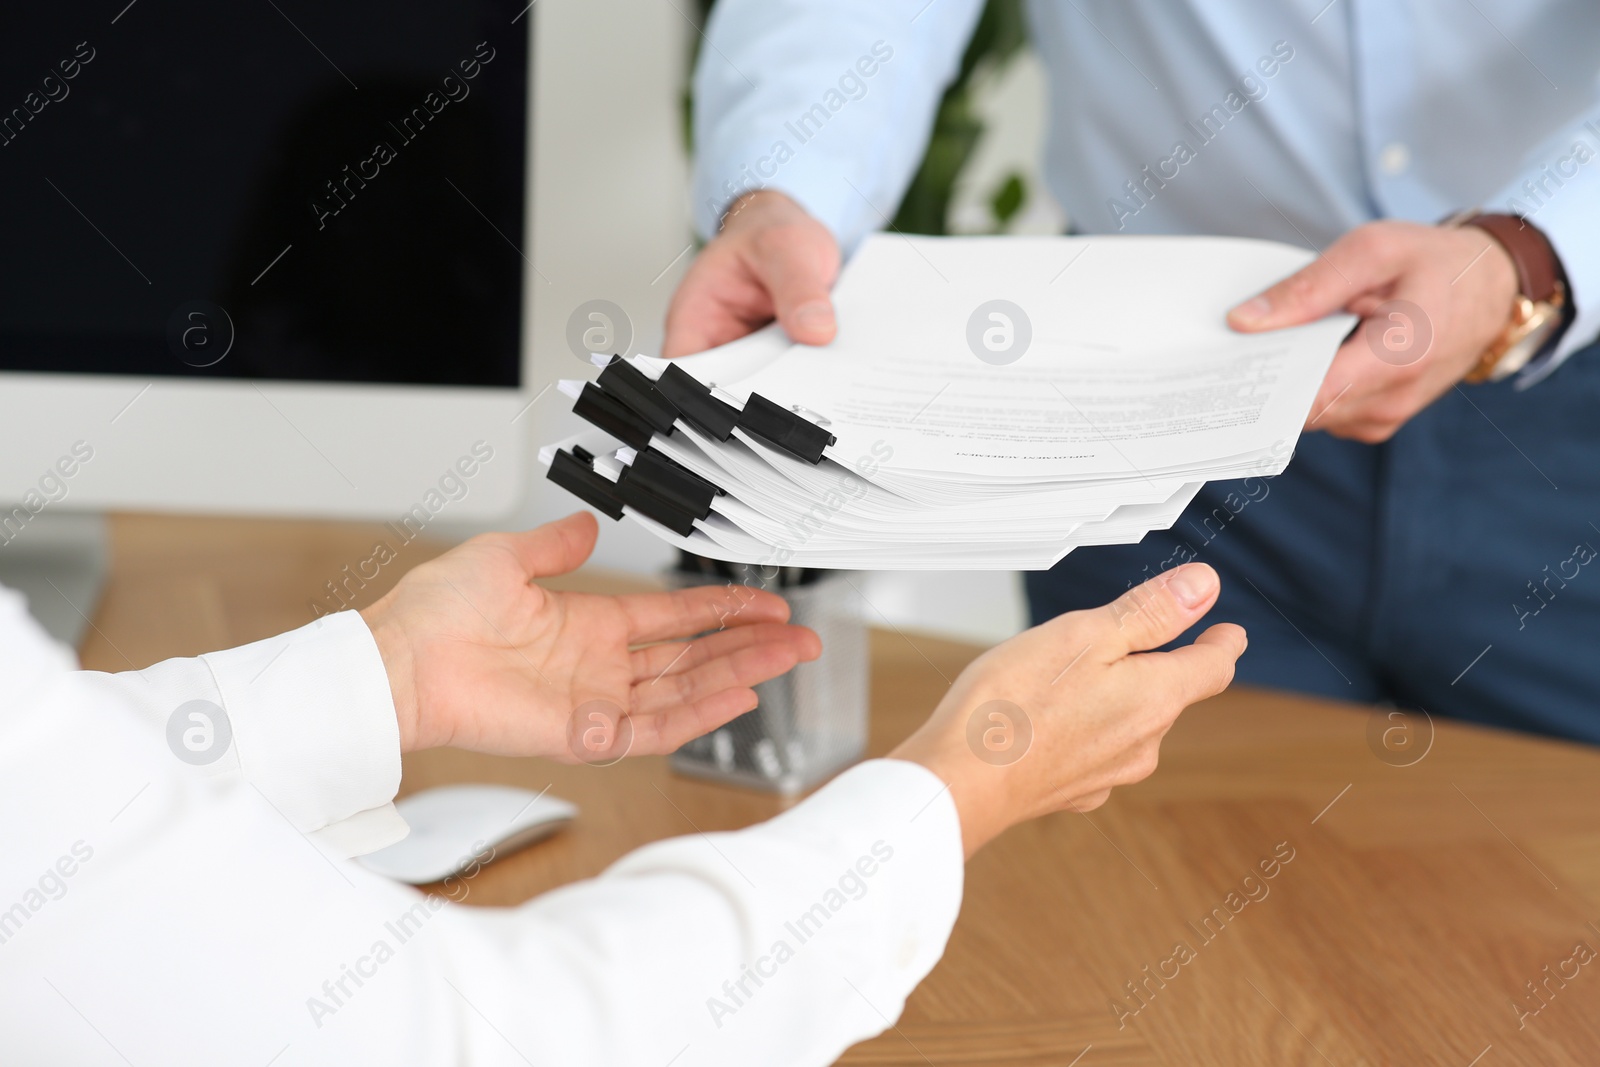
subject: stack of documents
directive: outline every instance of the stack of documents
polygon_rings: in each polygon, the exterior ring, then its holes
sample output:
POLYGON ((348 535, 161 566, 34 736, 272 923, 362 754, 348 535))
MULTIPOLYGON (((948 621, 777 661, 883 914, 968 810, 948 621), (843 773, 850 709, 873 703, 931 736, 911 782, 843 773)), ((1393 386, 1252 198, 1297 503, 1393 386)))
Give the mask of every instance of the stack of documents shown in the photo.
POLYGON ((610 360, 596 380, 560 383, 593 429, 541 450, 551 478, 612 518, 629 517, 680 548, 714 559, 765 565, 861 569, 1046 569, 1077 546, 1137 542, 1150 530, 1169 528, 1206 480, 1272 476, 1285 468, 1330 361, 1355 320, 1343 315, 1268 334, 1239 335, 1225 325, 1226 310, 1307 263, 1313 254, 1290 246, 1245 239, 1184 237, 934 238, 876 235, 857 252, 834 289, 839 335, 827 347, 794 346, 775 326, 718 349, 672 361, 642 356, 610 360))

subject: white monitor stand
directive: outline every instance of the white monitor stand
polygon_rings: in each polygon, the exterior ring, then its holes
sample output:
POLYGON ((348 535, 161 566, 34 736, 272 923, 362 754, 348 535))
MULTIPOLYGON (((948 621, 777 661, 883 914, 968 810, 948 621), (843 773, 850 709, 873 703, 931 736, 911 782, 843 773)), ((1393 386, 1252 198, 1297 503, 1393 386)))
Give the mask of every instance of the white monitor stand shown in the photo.
POLYGON ((0 523, 0 584, 25 594, 31 613, 53 637, 76 648, 88 629, 109 569, 109 551, 105 519, 96 513, 40 514, 32 518, 24 529, 0 523))

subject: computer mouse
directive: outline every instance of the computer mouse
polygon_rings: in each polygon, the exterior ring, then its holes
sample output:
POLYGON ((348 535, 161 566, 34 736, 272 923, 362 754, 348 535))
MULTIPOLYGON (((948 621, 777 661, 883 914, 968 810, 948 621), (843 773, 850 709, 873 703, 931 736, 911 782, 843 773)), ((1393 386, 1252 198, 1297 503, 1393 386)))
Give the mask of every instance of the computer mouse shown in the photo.
POLYGON ((396 809, 410 826, 410 835, 395 844, 358 858, 369 870, 409 884, 424 884, 438 881, 474 866, 508 855, 563 828, 578 814, 575 804, 547 795, 509 786, 478 784, 441 786, 415 793, 396 802, 396 809))

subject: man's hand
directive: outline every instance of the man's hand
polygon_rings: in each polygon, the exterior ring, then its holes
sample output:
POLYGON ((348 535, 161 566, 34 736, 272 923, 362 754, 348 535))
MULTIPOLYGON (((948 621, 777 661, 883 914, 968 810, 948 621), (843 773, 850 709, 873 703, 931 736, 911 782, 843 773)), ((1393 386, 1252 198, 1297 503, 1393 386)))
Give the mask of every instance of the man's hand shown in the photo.
POLYGON ((730 207, 720 233, 701 251, 675 292, 668 310, 662 355, 671 359, 737 340, 776 318, 794 342, 811 345, 828 344, 837 332, 829 291, 840 269, 840 251, 831 233, 785 194, 764 189, 741 198, 730 207))
POLYGON ((1147 582, 1102 608, 1065 614, 1021 634, 986 652, 965 669, 927 723, 890 755, 925 765, 948 784, 958 811, 967 856, 1011 825, 1054 811, 1086 811, 1104 803, 1113 787, 1142 780, 1155 770, 1161 740, 1185 706, 1222 691, 1232 681, 1235 662, 1247 645, 1244 630, 1233 624, 1212 625, 1189 646, 1165 653, 1143 652, 1174 639, 1208 611, 1220 590, 1216 573, 1205 564, 1188 564, 1147 582))
POLYGON ((1371 444, 1387 440, 1410 418, 1460 381, 1508 324, 1518 284, 1512 260, 1502 246, 1480 228, 1449 228, 1397 221, 1379 221, 1356 227, 1331 245, 1315 262, 1230 311, 1229 325, 1247 333, 1304 324, 1340 310, 1363 316, 1362 325, 1338 351, 1308 417, 1306 427, 1371 444))
POLYGON ((786 624, 789 605, 779 596, 738 586, 710 586, 660 594, 605 596, 548 591, 531 580, 572 571, 590 555, 598 533, 595 518, 584 511, 531 531, 481 535, 410 572, 388 594, 362 612, 383 656, 396 707, 403 751, 447 745, 506 755, 539 755, 564 761, 669 752, 757 705, 752 687, 820 654, 820 641, 809 629, 786 624), (574 710, 585 706, 618 709, 628 722, 606 724, 608 732, 630 742, 623 751, 581 751, 572 744, 574 710))

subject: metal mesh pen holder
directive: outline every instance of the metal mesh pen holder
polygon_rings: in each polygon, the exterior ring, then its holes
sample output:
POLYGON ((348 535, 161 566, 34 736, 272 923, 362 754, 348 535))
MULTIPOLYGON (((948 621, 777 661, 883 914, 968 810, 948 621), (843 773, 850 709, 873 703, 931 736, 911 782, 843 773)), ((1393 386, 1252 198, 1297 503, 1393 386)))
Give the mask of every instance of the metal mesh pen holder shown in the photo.
MULTIPOLYGON (((791 795, 799 793, 860 759, 866 748, 868 720, 868 636, 855 604, 855 593, 844 572, 820 572, 820 579, 804 584, 782 586, 780 579, 791 577, 794 569, 783 569, 777 577, 764 580, 761 567, 732 565, 733 582, 778 593, 791 604, 791 622, 812 628, 821 639, 823 650, 818 660, 801 664, 785 675, 754 686, 760 705, 716 730, 687 743, 671 756, 670 767, 681 773, 791 795)), ((679 588, 718 582, 717 576, 673 570, 668 580, 679 588)))

